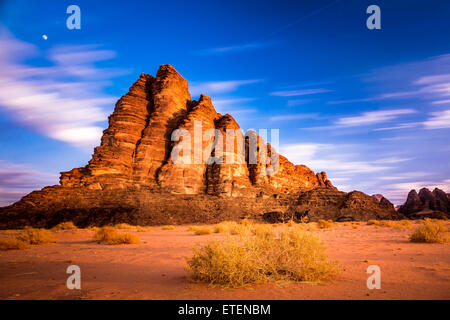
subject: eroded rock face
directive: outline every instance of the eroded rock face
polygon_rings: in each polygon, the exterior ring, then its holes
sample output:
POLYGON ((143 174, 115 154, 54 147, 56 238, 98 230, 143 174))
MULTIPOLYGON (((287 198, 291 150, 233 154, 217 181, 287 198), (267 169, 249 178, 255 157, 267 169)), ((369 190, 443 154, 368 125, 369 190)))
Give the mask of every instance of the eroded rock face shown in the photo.
POLYGON ((95 148, 93 157, 87 166, 62 173, 60 181, 62 187, 83 187, 96 190, 115 189, 124 189, 130 187, 149 187, 158 192, 169 192, 177 194, 207 194, 225 196, 247 196, 257 194, 255 187, 268 188, 275 192, 295 193, 302 189, 310 189, 315 187, 334 188, 324 172, 315 175, 307 166, 295 166, 284 157, 279 156, 280 164, 276 173, 271 175, 267 174, 272 169, 271 163, 264 160, 272 154, 272 147, 254 132, 247 133, 247 139, 231 115, 222 115, 216 112, 210 98, 201 94, 199 101, 191 100, 187 82, 171 65, 164 65, 159 68, 156 78, 143 73, 126 94, 117 102, 114 112, 109 118, 109 127, 105 130, 99 147, 95 148), (186 143, 191 146, 191 154, 181 156, 189 162, 177 163, 172 158, 172 151, 186 143), (218 154, 218 148, 212 148, 206 156, 202 151, 214 143, 221 143, 223 152, 218 154), (238 133, 232 140, 227 141, 227 130, 233 130, 238 133), (223 157, 224 161, 208 163, 209 158, 223 157), (249 163, 249 152, 253 155, 257 162, 249 163), (215 137, 214 128, 221 132, 221 137, 215 137), (255 139, 254 147, 249 146, 249 139, 255 139), (175 130, 180 133, 180 137, 173 137, 175 130), (233 145, 227 153, 227 144, 233 145), (233 159, 231 162, 224 159, 233 159))
POLYGON ((144 73, 117 102, 99 146, 95 148, 92 158, 86 166, 61 173, 60 185, 48 187, 31 193, 12 206, 0 208, 0 227, 25 224, 33 224, 43 226, 67 220, 76 220, 81 225, 100 225, 112 222, 124 222, 146 224, 200 222, 212 222, 229 217, 258 216, 270 211, 287 213, 293 203, 304 211, 310 206, 312 211, 329 203, 339 209, 327 215, 323 212, 324 218, 338 218, 343 215, 384 216, 376 210, 383 206, 368 196, 341 193, 332 185, 325 172, 315 173, 304 165, 294 165, 254 131, 243 132, 231 115, 217 113, 209 96, 201 95, 198 101, 191 99, 187 82, 171 65, 161 65, 155 77, 144 73), (359 212, 374 207, 373 215, 359 212), (186 152, 186 146, 190 146, 191 152, 186 152), (232 129, 233 135, 226 135, 232 129))
POLYGON ((406 202, 398 209, 399 212, 409 217, 413 218, 430 217, 435 218, 450 217, 450 199, 447 193, 437 188, 435 188, 432 192, 426 188, 422 188, 417 194, 416 190, 411 190, 408 195, 406 202))
POLYGON ((370 219, 401 219, 403 216, 395 211, 393 204, 383 197, 386 201, 379 201, 370 196, 358 191, 353 191, 348 193, 329 188, 317 188, 312 190, 301 192, 298 198, 289 210, 294 220, 299 221, 305 218, 310 221, 317 221, 321 219, 329 219, 335 221, 354 221, 352 220, 362 221, 370 219))

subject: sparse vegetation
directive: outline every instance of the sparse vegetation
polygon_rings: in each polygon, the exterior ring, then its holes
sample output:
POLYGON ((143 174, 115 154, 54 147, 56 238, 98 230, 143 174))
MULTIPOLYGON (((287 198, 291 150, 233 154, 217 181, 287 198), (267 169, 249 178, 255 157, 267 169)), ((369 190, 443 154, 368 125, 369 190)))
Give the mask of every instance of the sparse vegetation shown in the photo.
POLYGON ((321 229, 333 229, 334 224, 333 221, 329 220, 319 220, 317 224, 317 226, 321 229))
POLYGON ((171 225, 166 225, 168 226, 164 226, 163 225, 162 230, 175 230, 176 229, 175 226, 171 225))
POLYGON ((149 226, 136 226, 136 231, 139 232, 152 232, 153 230, 153 228, 149 226))
POLYGON ((420 226, 411 234, 410 239, 411 242, 432 243, 450 243, 450 230, 443 222, 439 221, 425 220, 422 226, 420 226))
POLYGON ((238 287, 246 285, 271 281, 285 280, 301 282, 318 282, 331 278, 337 271, 337 264, 329 260, 324 251, 324 247, 318 236, 298 228, 281 229, 277 234, 272 228, 267 227, 255 232, 249 233, 240 238, 230 237, 223 241, 212 241, 200 247, 194 248, 194 256, 187 261, 189 276, 195 281, 204 282, 214 285, 219 285, 229 287, 238 287))
POLYGON ((211 234, 212 232, 210 228, 206 227, 199 227, 194 231, 196 235, 204 235, 211 234))
POLYGON ((368 220, 366 225, 373 225, 376 227, 389 227, 399 229, 408 229, 413 227, 413 223, 409 220, 368 220))
POLYGON ((115 245, 124 244, 134 244, 139 242, 139 238, 136 234, 126 233, 119 232, 116 228, 109 226, 105 226, 97 231, 94 237, 95 240, 100 243, 106 243, 115 245))
POLYGON ((17 240, 33 245, 44 244, 52 243, 56 242, 56 240, 52 232, 48 230, 44 229, 37 229, 29 227, 27 227, 21 231, 17 236, 17 240))
POLYGON ((120 224, 116 224, 114 227, 118 229, 136 229, 137 227, 138 226, 134 226, 126 223, 118 223, 120 224))
POLYGON ((12 238, 14 239, 0 239, 0 251, 13 250, 20 250, 25 249, 29 247, 29 244, 24 241, 20 240, 16 238, 12 238))
POLYGON ((64 222, 60 223, 52 228, 53 231, 67 230, 71 230, 78 229, 74 224, 73 222, 69 221, 68 222, 64 222))

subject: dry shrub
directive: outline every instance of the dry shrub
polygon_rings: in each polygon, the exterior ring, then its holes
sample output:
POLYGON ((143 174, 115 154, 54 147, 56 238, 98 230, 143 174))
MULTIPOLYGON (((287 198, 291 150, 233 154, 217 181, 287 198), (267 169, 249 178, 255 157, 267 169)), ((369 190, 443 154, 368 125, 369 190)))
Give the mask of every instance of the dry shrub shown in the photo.
POLYGON ((67 230, 71 230, 78 229, 74 224, 73 222, 69 221, 68 222, 64 222, 60 223, 52 228, 53 231, 67 230))
POLYGON ((252 234, 258 236, 266 236, 268 235, 276 237, 275 236, 275 231, 272 225, 264 224, 260 224, 253 226, 253 228, 251 230, 252 234))
POLYGON ((250 221, 247 219, 242 219, 244 220, 240 220, 239 223, 241 225, 248 226, 252 224, 251 221, 250 221))
POLYGON ((206 227, 197 227, 195 231, 195 235, 204 235, 211 234, 212 232, 210 228, 206 227))
POLYGON ((153 230, 153 228, 149 226, 136 226, 136 231, 139 232, 152 232, 153 230))
POLYGON ((336 262, 330 261, 324 252, 325 248, 317 235, 296 228, 282 229, 279 233, 275 234, 273 229, 252 235, 252 233, 240 238, 230 237, 222 241, 211 241, 204 245, 193 249, 194 253, 192 258, 187 260, 188 268, 188 273, 192 280, 227 287, 237 287, 252 284, 283 280, 302 282, 320 282, 331 278, 338 270, 336 262))
POLYGON ((12 239, 0 239, 0 251, 13 250, 18 250, 25 249, 29 247, 29 244, 23 241, 16 238, 12 239))
POLYGON ((171 225, 167 225, 169 226, 164 226, 163 225, 162 230, 175 230, 176 229, 175 226, 171 225))
POLYGON ((368 220, 367 223, 367 225, 371 225, 380 226, 381 222, 380 224, 380 221, 371 219, 372 220, 368 220))
POLYGON ((106 243, 115 245, 124 244, 134 244, 139 242, 139 238, 137 235, 129 233, 124 233, 120 232, 115 228, 110 226, 106 226, 98 230, 95 235, 94 238, 97 242, 102 243, 106 243))
POLYGON ((289 227, 292 227, 296 225, 295 221, 291 220, 290 219, 287 223, 288 228, 289 227))
POLYGON ((215 226, 214 227, 214 233, 224 233, 228 232, 228 226, 227 222, 223 222, 221 223, 220 223, 215 226))
POLYGON ((138 226, 134 226, 126 223, 118 223, 120 224, 116 224, 114 227, 118 229, 127 229, 131 230, 132 229, 136 229, 137 227, 138 226))
POLYGON ((34 245, 41 244, 53 243, 57 241, 56 240, 52 232, 48 230, 44 229, 37 229, 29 227, 27 227, 19 233, 17 237, 17 240, 22 241, 26 243, 34 245))
POLYGON ((321 229, 332 229, 334 225, 333 221, 329 220, 319 220, 317 224, 317 226, 321 229))
POLYGON ((437 221, 427 220, 429 221, 424 221, 424 224, 420 226, 411 234, 410 239, 411 242, 432 243, 450 243, 450 232, 443 222, 437 221))

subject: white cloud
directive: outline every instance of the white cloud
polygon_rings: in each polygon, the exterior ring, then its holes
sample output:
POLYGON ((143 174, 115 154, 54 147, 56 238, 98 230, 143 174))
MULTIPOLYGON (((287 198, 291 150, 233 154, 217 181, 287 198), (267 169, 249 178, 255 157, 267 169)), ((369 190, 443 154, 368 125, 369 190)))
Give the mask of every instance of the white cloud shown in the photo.
POLYGON ((103 94, 101 89, 105 86, 110 84, 110 77, 125 73, 125 70, 101 69, 95 66, 96 62, 114 57, 114 52, 107 50, 99 50, 94 46, 60 46, 52 48, 48 53, 42 53, 35 47, 30 44, 14 39, 4 28, 0 32, 0 45, 2 49, 0 56, 0 107, 8 111, 15 120, 51 138, 89 149, 99 143, 102 130, 98 123, 105 121, 117 98, 103 94), (36 67, 25 64, 22 60, 37 56, 46 58, 53 64, 45 67, 36 67))
POLYGON ((314 113, 305 113, 301 114, 292 114, 276 116, 270 117, 269 121, 288 121, 292 120, 309 119, 316 119, 318 118, 318 114, 314 113))
POLYGON ((423 123, 425 129, 437 129, 450 128, 450 110, 443 110, 445 111, 435 112, 431 113, 432 116, 427 120, 423 123))
POLYGON ((353 126, 371 125, 388 121, 398 118, 398 116, 402 115, 415 113, 416 111, 412 109, 397 109, 393 110, 387 110, 377 111, 365 112, 360 115, 352 117, 344 117, 339 119, 334 123, 338 126, 348 127, 353 126))
POLYGON ((199 82, 192 82, 189 89, 191 95, 195 96, 201 94, 205 94, 209 95, 216 94, 228 93, 229 92, 236 91, 240 86, 249 84, 258 83, 264 80, 258 79, 254 79, 252 80, 237 80, 221 81, 199 82))
POLYGON ((279 91, 271 92, 270 95, 275 96, 285 97, 298 96, 310 95, 315 94, 332 92, 333 90, 319 88, 317 89, 309 89, 295 90, 279 91))
POLYGON ((53 185, 58 183, 58 177, 57 175, 40 172, 32 168, 28 165, 20 164, 14 164, 0 159, 0 206, 5 206, 19 200, 23 196, 30 192, 41 188, 47 185, 53 185))

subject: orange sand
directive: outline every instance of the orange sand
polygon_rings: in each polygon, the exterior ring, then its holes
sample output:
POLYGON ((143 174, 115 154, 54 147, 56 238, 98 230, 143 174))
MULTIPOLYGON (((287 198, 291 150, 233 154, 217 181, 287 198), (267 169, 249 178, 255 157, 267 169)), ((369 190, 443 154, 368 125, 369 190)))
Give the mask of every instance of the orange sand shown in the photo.
MULTIPOLYGON (((408 243, 408 235, 413 231, 362 225, 357 229, 341 225, 330 231, 317 231, 325 242, 329 256, 339 261, 342 268, 340 275, 332 282, 319 285, 284 283, 259 285, 236 289, 226 289, 188 282, 185 276, 185 257, 190 256, 193 245, 224 236, 219 234, 197 236, 187 230, 187 226, 179 226, 174 230, 164 230, 156 226, 152 232, 136 232, 141 240, 140 244, 115 246, 95 243, 91 240, 95 232, 88 230, 61 231, 56 233, 58 243, 36 246, 25 250, 0 252, 0 299, 450 299, 450 245, 408 243), (82 290, 67 290, 66 285, 66 268, 73 264, 81 266, 82 290), (367 266, 373 264, 381 267, 381 290, 370 290, 366 288, 367 266)), ((2 230, 0 235, 5 236, 2 230)))

